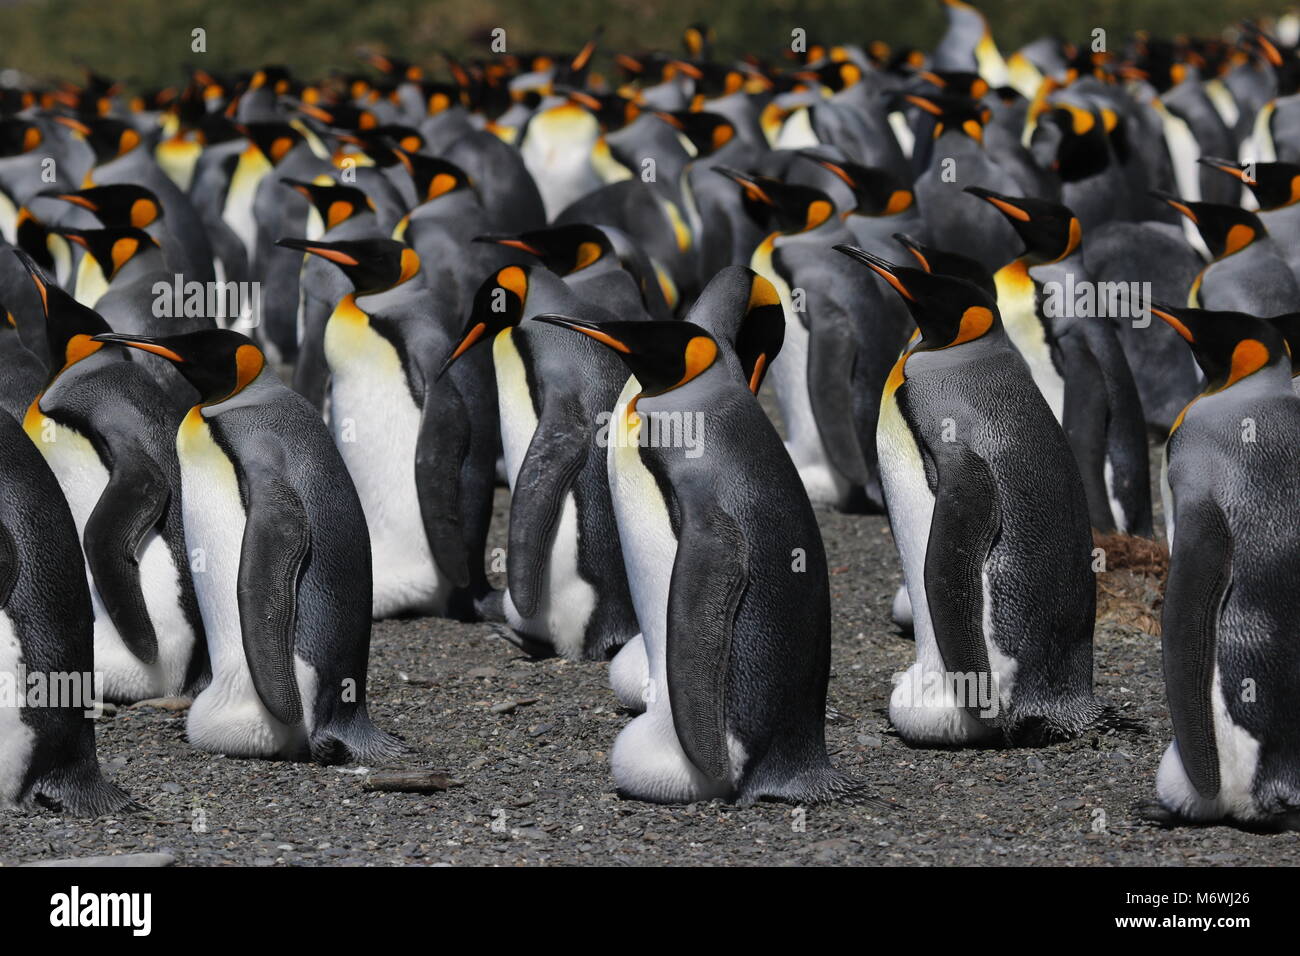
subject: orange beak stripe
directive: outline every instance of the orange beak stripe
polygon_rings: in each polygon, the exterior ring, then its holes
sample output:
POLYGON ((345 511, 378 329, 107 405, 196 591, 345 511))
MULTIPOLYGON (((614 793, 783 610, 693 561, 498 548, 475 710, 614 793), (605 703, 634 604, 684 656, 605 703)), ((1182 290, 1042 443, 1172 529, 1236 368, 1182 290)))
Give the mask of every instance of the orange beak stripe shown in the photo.
POLYGON ((767 357, 766 353, 760 353, 756 360, 754 368, 749 381, 749 388, 752 393, 757 395, 760 386, 764 375, 767 363, 767 357))
POLYGON ((1157 308, 1151 308, 1152 313, 1167 323, 1183 338, 1189 343, 1194 343, 1194 338, 1191 332, 1181 321, 1171 314, 1157 308))
POLYGON ((471 328, 451 355, 450 361, 454 361, 481 339, 486 330, 486 325, 480 322, 471 328))

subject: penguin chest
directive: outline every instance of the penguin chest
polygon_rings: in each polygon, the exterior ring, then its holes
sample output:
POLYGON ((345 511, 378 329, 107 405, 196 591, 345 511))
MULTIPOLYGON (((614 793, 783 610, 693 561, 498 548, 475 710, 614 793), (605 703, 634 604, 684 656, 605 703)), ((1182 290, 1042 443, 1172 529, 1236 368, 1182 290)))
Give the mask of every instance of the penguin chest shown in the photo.
POLYGON ((810 332, 795 310, 790 285, 778 271, 773 261, 774 244, 769 238, 759 245, 751 260, 751 268, 772 283, 780 298, 785 318, 785 338, 780 352, 774 361, 769 374, 786 428, 786 445, 810 498, 816 503, 838 503, 848 489, 848 482, 833 468, 825 451, 812 407, 807 380, 808 357, 811 346, 810 332))
POLYGON ((77 269, 74 296, 77 302, 92 308, 109 288, 108 283, 104 276, 103 271, 93 257, 87 254, 82 254, 77 269))
POLYGON ((12 245, 16 244, 17 212, 17 207, 9 196, 4 190, 0 189, 0 238, 12 245))
POLYGON ((186 542, 194 572, 194 585, 212 656, 215 682, 219 673, 241 672, 246 676, 237 594, 238 576, 246 517, 234 464, 218 444, 198 409, 192 409, 180 426, 177 445, 182 481, 183 513, 186 542))
POLYGON ((422 412, 412 397, 399 353, 392 343, 373 330, 362 313, 341 316, 337 311, 326 326, 325 349, 331 372, 331 431, 358 492, 369 529, 374 566, 374 609, 378 617, 411 607, 425 607, 440 594, 441 584, 423 528, 415 477, 415 458, 422 412))
POLYGON ((254 212, 254 201, 258 185, 262 179, 271 168, 270 164, 256 147, 250 145, 240 156, 232 175, 222 213, 222 218, 244 245, 251 264, 256 252, 257 222, 254 212))
POLYGON ((497 335, 493 345, 493 356, 497 379, 498 401, 503 453, 508 481, 513 490, 518 472, 538 424, 536 408, 529 386, 523 359, 512 340, 511 330, 507 329, 497 335))
POLYGON ((7 613, 0 609, 0 807, 13 804, 18 798, 30 764, 35 742, 35 731, 23 722, 21 702, 25 699, 26 688, 22 648, 12 622, 7 613))
POLYGON ((998 308, 1008 336, 1028 365, 1032 378, 1047 402, 1058 422, 1063 420, 1065 381, 1054 363, 1043 322, 1038 313, 1035 286, 1027 271, 1014 263, 997 273, 998 308))
MULTIPOLYGON (((678 545, 662 490, 641 457, 639 435, 645 419, 634 415, 627 424, 625 434, 610 442, 607 457, 610 491, 621 543, 630 594, 644 638, 650 677, 666 691, 666 663, 667 615, 671 578, 678 545)), ((616 407, 620 414, 641 386, 632 377, 616 407)))
POLYGON ((920 654, 923 635, 933 641, 924 575, 925 558, 935 501, 927 481, 919 446, 898 402, 897 389, 901 382, 905 356, 900 358, 886 385, 882 398, 876 436, 882 487, 888 507, 891 527, 902 565, 905 584, 912 607, 914 629, 920 654))

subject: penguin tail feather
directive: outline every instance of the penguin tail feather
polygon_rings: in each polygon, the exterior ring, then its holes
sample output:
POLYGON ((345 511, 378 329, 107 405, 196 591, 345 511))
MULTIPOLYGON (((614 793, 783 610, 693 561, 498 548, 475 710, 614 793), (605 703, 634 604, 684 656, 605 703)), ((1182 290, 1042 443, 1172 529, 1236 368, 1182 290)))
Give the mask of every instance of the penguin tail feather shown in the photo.
POLYGON ((865 782, 832 766, 827 762, 778 783, 754 781, 754 785, 742 789, 737 802, 742 806, 748 806, 760 800, 778 801, 802 805, 813 805, 834 802, 843 802, 858 806, 870 807, 882 812, 904 809, 901 805, 886 802, 867 792, 865 782))
POLYGON ((352 762, 372 763, 384 758, 400 756, 407 750, 406 745, 398 738, 379 729, 365 713, 358 713, 346 722, 337 722, 318 729, 308 741, 312 761, 323 764, 339 764, 352 762))

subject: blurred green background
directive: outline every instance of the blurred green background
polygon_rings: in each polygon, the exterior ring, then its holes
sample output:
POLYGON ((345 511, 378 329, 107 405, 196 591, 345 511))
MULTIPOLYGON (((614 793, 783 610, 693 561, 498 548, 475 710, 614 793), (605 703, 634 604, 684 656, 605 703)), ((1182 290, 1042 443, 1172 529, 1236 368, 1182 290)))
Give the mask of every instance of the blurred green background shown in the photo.
MULTIPOLYGON (((136 86, 175 82, 187 63, 218 69, 280 61, 309 76, 331 66, 353 67, 355 48, 365 44, 424 63, 433 63, 438 47, 464 55, 486 52, 491 29, 505 27, 510 50, 576 49, 598 24, 606 27, 606 49, 678 48, 681 29, 694 20, 705 20, 716 28, 719 52, 774 51, 788 43, 791 28, 803 27, 813 39, 820 36, 853 41, 876 40, 930 47, 941 34, 944 21, 941 0, 287 0, 0 0, 0 67, 15 67, 38 77, 77 77, 82 63, 136 86), (207 54, 191 54, 191 30, 206 29, 207 54)), ((1108 29, 1112 43, 1137 28, 1167 35, 1183 32, 1214 33, 1241 17, 1275 14, 1294 5, 1294 0, 1066 0, 986 0, 978 4, 990 19, 1004 53, 1045 32, 1082 41, 1096 26, 1108 29)))

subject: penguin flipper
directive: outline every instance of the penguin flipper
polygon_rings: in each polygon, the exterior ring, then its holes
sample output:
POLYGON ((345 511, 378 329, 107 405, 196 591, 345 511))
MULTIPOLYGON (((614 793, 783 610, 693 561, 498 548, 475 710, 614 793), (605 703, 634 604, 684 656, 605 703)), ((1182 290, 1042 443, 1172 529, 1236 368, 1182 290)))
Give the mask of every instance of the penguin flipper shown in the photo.
POLYGON ((508 538, 507 582, 511 600, 523 618, 536 614, 544 571, 555 531, 567 493, 586 461, 594 431, 577 401, 553 401, 546 404, 519 470, 512 493, 508 538))
POLYGON ((292 727, 303 720, 303 708, 294 668, 294 655, 298 578, 310 544, 306 511, 296 493, 284 482, 274 477, 249 484, 248 507, 238 577, 238 596, 243 646, 253 683, 262 702, 277 720, 292 727))
POLYGON ((870 481, 869 470, 856 425, 853 380, 858 349, 848 318, 832 302, 816 304, 817 311, 810 330, 807 381, 810 402, 823 446, 832 465, 855 485, 866 486, 870 481))
POLYGON ((1162 617, 1162 650, 1170 713, 1179 755, 1188 778, 1201 796, 1213 800, 1220 788, 1219 765, 1212 704, 1218 617, 1224 596, 1230 583, 1233 548, 1230 530, 1222 510, 1211 498, 1204 498, 1179 506, 1162 617))
POLYGON ((731 772, 726 723, 728 669, 736 610, 748 583, 748 542, 736 520, 720 507, 692 508, 683 494, 678 496, 682 511, 677 553, 671 576, 667 618, 666 664, 669 699, 675 731, 684 753, 699 770, 718 781, 730 781, 731 772))
POLYGON ((470 580, 470 555, 466 547, 460 511, 461 470, 470 446, 470 430, 468 412, 458 390, 449 378, 435 383, 431 377, 427 382, 415 456, 415 472, 417 495, 426 538, 438 569, 457 588, 468 587, 470 580))
POLYGON ((0 522, 0 609, 7 607, 14 588, 17 583, 20 565, 16 545, 8 529, 0 522))
POLYGON ((995 480, 987 463, 978 454, 961 444, 940 442, 933 447, 937 477, 934 510, 926 552, 924 570, 926 595, 942 599, 928 601, 937 644, 947 672, 955 674, 988 673, 990 667, 983 629, 983 567, 1001 523, 995 480))
POLYGON ((137 554, 145 535, 161 521, 170 497, 168 484, 151 460, 137 449, 130 453, 117 455, 110 478, 86 524, 84 534, 85 555, 97 590, 111 620, 129 650, 143 663, 152 664, 157 660, 158 641, 142 590, 137 554))
POLYGON ((1078 465, 1085 489, 1091 524, 1101 532, 1116 530, 1104 479, 1107 432, 1107 412, 1105 383, 1098 360, 1078 336, 1064 335, 1058 341, 1063 358, 1063 367, 1068 370, 1065 380, 1063 420, 1062 425, 1078 465))

